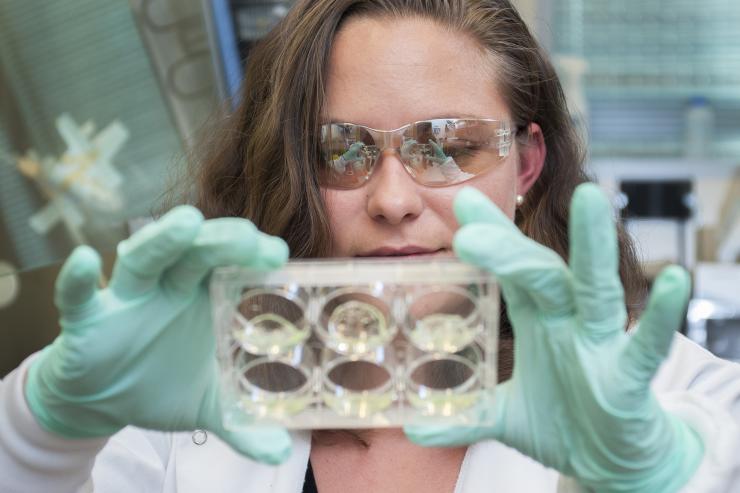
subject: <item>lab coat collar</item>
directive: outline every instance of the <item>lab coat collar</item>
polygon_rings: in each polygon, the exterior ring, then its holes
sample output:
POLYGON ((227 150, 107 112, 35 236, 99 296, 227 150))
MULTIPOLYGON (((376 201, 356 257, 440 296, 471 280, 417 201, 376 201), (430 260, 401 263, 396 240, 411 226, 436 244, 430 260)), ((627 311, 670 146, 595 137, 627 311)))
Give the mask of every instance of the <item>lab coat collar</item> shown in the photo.
POLYGON ((258 463, 236 453, 225 443, 210 433, 203 445, 195 445, 191 434, 186 433, 178 434, 175 439, 174 456, 170 458, 170 465, 175 468, 177 493, 200 493, 204 491, 211 491, 227 493, 259 492, 280 493, 299 493, 302 489, 310 451, 310 431, 291 432, 293 448, 290 458, 280 466, 271 466, 258 463))

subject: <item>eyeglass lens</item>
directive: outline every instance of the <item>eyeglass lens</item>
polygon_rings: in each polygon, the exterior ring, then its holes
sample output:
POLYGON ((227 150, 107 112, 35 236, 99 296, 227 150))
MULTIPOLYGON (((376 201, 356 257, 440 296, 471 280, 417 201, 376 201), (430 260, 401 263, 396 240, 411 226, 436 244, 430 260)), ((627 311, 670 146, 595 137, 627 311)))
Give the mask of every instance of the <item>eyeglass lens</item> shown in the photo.
POLYGON ((366 182, 386 145, 384 139, 390 137, 390 143, 386 146, 396 151, 405 168, 417 182, 429 186, 445 186, 468 180, 488 169, 507 155, 511 144, 511 133, 506 122, 490 120, 439 119, 412 123, 395 131, 379 131, 355 124, 327 124, 322 127, 321 148, 323 160, 320 181, 324 186, 343 188, 357 188, 366 182))

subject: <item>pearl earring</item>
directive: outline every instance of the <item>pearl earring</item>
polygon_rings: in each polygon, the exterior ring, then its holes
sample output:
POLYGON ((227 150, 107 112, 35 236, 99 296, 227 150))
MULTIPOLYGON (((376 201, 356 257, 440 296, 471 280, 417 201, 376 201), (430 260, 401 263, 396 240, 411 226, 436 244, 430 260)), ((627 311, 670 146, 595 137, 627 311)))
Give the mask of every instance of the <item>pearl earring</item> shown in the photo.
POLYGON ((521 206, 523 204, 524 200, 524 196, 522 195, 517 195, 516 198, 516 202, 517 206, 521 206))

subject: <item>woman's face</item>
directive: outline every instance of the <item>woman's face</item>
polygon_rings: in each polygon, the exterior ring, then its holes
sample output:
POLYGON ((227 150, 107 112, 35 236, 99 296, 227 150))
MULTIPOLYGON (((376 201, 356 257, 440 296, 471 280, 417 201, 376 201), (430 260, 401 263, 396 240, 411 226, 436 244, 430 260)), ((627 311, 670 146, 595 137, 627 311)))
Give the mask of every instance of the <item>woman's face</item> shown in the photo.
MULTIPOLYGON (((511 114, 494 84, 495 66, 472 39, 427 20, 417 19, 398 20, 359 18, 348 21, 337 35, 331 52, 327 83, 327 103, 323 121, 349 122, 383 130, 395 129, 415 121, 448 117, 489 118, 511 120, 511 114)), ((539 175, 544 159, 544 146, 539 128, 532 124, 530 144, 523 146, 515 142, 508 157, 492 164, 489 170, 461 184, 442 187, 430 187, 419 184, 409 175, 395 153, 383 152, 370 178, 360 189, 323 189, 333 237, 333 256, 380 256, 391 255, 452 256, 451 243, 457 226, 452 206, 454 196, 464 186, 476 187, 487 195, 510 217, 514 216, 517 194, 525 195, 539 175)))

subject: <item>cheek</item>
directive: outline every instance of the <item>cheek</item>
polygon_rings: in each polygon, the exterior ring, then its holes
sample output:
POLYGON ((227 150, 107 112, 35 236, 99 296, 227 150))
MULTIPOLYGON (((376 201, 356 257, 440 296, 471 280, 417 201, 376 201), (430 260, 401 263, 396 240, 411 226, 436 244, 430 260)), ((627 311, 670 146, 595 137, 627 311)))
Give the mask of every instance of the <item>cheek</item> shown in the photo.
POLYGON ((428 210, 433 212, 428 216, 433 216, 437 226, 441 226, 445 229, 451 229, 453 230, 457 228, 457 222, 454 213, 454 199, 457 194, 465 185, 457 185, 449 187, 431 188, 424 189, 422 193, 425 206, 428 210))
POLYGON ((357 230, 362 228, 362 222, 364 207, 364 196, 360 190, 344 190, 322 189, 326 211, 333 239, 332 256, 346 256, 350 250, 352 238, 356 237, 357 230))
POLYGON ((517 165, 516 156, 511 156, 511 158, 501 167, 474 180, 471 184, 481 191, 505 213, 509 218, 513 220, 516 208, 517 172, 518 167, 517 165))

